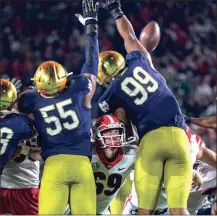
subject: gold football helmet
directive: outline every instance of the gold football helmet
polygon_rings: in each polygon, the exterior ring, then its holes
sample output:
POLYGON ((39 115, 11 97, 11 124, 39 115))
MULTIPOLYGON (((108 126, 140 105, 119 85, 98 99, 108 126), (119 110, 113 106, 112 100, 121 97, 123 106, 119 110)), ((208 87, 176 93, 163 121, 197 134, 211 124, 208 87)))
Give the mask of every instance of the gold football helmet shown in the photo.
POLYGON ((119 53, 114 51, 104 51, 99 54, 98 76, 98 78, 97 80, 99 84, 105 86, 103 87, 107 87, 110 84, 112 80, 120 76, 123 72, 126 66, 124 57, 119 53))
POLYGON ((8 80, 4 79, 0 79, 0 112, 6 110, 16 101, 17 97, 17 92, 15 86, 8 80))
POLYGON ((35 73, 34 78, 30 79, 34 81, 37 89, 40 94, 45 97, 55 97, 59 95, 66 87, 67 83, 67 72, 64 67, 60 64, 54 61, 47 61, 43 63, 37 68, 37 69, 35 73))

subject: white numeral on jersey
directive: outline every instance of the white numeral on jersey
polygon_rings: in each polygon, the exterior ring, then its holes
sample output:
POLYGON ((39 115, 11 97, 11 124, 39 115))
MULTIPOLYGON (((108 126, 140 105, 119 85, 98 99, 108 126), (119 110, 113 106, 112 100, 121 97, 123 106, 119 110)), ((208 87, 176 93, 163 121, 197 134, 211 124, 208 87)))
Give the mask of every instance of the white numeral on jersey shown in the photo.
POLYGON ((136 67, 133 71, 133 77, 128 77, 123 80, 121 84, 121 88, 128 96, 132 97, 137 96, 140 92, 141 96, 142 97, 137 97, 134 101, 135 104, 137 105, 141 105, 147 100, 148 96, 148 92, 151 93, 157 90, 158 86, 158 83, 141 67, 136 67), (144 88, 143 84, 147 84, 150 83, 146 88, 144 88))
POLYGON ((12 130, 10 128, 4 127, 2 128, 0 128, 0 155, 4 154, 8 145, 9 142, 12 138, 14 134, 12 130), (4 139, 3 136, 5 133, 6 137, 4 139))
POLYGON ((62 124, 61 123, 59 118, 55 116, 48 116, 48 112, 54 110, 55 110, 55 105, 51 105, 41 108, 40 111, 46 123, 51 124, 49 123, 54 123, 55 127, 55 128, 48 127, 46 130, 49 135, 54 136, 58 134, 64 129, 71 130, 77 128, 79 124, 79 120, 75 111, 71 110, 69 110, 65 111, 64 108, 66 106, 72 104, 72 102, 71 98, 66 100, 65 100, 58 103, 56 105, 57 110, 61 118, 62 119, 66 119, 67 117, 71 117, 72 121, 72 123, 66 122, 62 124))

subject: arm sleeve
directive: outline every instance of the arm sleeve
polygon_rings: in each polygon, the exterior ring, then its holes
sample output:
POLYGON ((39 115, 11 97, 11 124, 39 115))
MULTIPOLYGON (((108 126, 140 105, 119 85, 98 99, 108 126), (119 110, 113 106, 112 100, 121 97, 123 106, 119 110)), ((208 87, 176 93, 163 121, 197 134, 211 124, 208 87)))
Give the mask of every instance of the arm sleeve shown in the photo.
POLYGON ((99 54, 98 37, 97 35, 91 36, 92 35, 87 35, 86 37, 85 54, 85 59, 86 59, 84 64, 82 68, 81 74, 88 73, 92 74, 96 76, 98 75, 98 65, 99 61, 98 58, 99 54))
POLYGON ((84 94, 88 94, 91 90, 92 86, 92 84, 89 78, 83 75, 78 75, 73 77, 72 77, 69 82, 70 82, 69 89, 70 87, 72 91, 84 92, 84 94))
POLYGON ((23 132, 20 138, 20 140, 27 139, 28 139, 34 135, 35 130, 33 122, 33 120, 27 117, 23 116, 24 118, 24 125, 23 123, 24 128, 23 132))
POLYGON ((112 84, 110 84, 106 91, 103 94, 98 101, 98 105, 101 110, 105 113, 109 113, 113 112, 118 108, 117 103, 118 100, 117 99, 114 95, 113 92, 114 92, 114 88, 112 84))
POLYGON ((126 56, 126 60, 128 64, 133 61, 142 61, 140 60, 145 61, 147 62, 146 58, 145 57, 140 51, 136 50, 129 52, 126 56))
POLYGON ((32 101, 34 98, 34 94, 32 92, 28 92, 24 94, 23 94, 18 101, 17 107, 19 111, 19 112, 27 114, 32 113, 34 109, 32 101))

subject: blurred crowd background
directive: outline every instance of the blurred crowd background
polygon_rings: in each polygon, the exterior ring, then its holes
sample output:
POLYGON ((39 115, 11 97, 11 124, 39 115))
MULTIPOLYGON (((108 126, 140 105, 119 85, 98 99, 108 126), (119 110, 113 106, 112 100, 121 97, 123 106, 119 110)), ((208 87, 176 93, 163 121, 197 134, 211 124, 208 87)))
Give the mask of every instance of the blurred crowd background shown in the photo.
MULTIPOLYGON (((176 96, 182 109, 185 114, 195 117, 216 115, 216 13, 217 9, 216 5, 216 1, 207 0, 187 1, 148 1, 122 0, 123 10, 131 22, 138 37, 145 25, 150 21, 154 20, 159 23, 161 30, 161 40, 158 47, 152 54, 153 61, 157 70, 164 75, 168 84, 176 96)), ((22 80, 24 86, 32 85, 30 80, 39 64, 47 60, 54 60, 64 65, 69 72, 73 71, 75 75, 79 73, 84 62, 84 52, 85 40, 84 27, 80 24, 75 16, 75 13, 81 13, 81 0, 61 1, 38 1, 34 0, 16 1, 5 1, 0 1, 0 23, 1 27, 0 44, 0 78, 10 78, 14 77, 22 80)), ((126 56, 124 48, 123 41, 117 31, 113 20, 106 11, 102 10, 99 13, 99 39, 100 51, 109 50, 116 50, 126 56)), ((201 135, 209 148, 216 149, 216 134, 214 130, 210 130, 194 127, 193 129, 200 135, 201 135)), ((93 107, 93 117, 96 117, 100 112, 95 104, 93 107)), ((94 103, 97 99, 103 90, 102 88, 98 87, 94 103)))

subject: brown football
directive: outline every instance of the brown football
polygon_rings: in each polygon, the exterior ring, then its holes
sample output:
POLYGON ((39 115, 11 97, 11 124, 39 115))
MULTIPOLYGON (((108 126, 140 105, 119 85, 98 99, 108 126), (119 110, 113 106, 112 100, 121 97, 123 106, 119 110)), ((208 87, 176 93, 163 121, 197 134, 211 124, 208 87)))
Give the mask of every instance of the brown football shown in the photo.
POLYGON ((144 27, 140 34, 139 40, 143 46, 147 49, 148 52, 152 52, 158 45, 160 40, 160 28, 157 22, 153 21, 151 21, 144 27))

